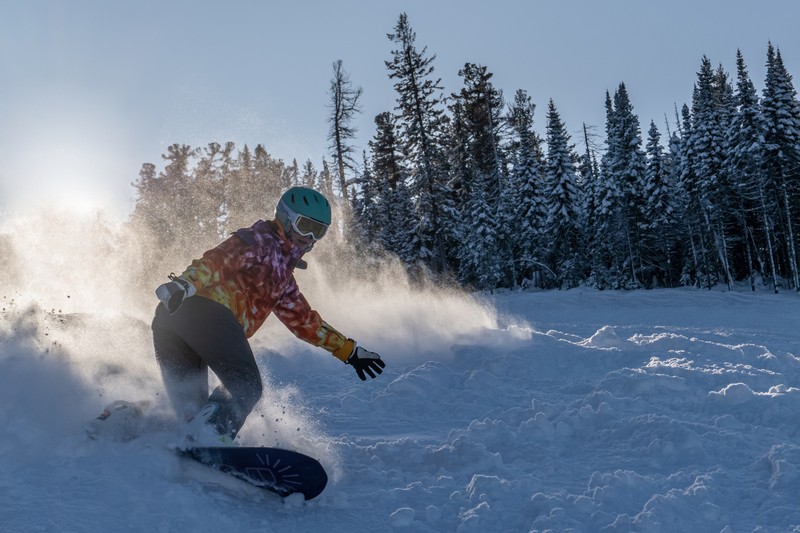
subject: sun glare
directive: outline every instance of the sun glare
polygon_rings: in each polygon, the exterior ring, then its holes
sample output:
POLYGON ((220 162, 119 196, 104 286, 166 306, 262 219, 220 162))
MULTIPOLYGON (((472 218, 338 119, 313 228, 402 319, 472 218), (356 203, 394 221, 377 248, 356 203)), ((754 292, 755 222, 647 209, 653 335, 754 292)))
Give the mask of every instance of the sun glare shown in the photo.
POLYGON ((2 206, 12 211, 26 210, 44 205, 54 205, 84 214, 98 210, 120 213, 127 209, 132 195, 130 184, 138 169, 127 161, 124 136, 114 125, 112 113, 104 113, 96 108, 77 106, 69 110, 44 107, 35 115, 8 117, 15 135, 7 139, 0 175, 2 182, 2 206))

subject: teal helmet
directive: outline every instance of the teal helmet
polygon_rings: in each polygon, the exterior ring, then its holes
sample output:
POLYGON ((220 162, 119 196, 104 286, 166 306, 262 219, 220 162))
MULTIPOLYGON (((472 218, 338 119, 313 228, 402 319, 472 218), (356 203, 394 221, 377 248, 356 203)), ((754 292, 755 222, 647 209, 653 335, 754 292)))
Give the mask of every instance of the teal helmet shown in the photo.
POLYGON ((292 230, 303 236, 311 236, 316 240, 322 239, 331 222, 331 208, 329 203, 323 195, 312 189, 304 187, 292 187, 281 196, 276 209, 276 217, 285 231, 292 230))

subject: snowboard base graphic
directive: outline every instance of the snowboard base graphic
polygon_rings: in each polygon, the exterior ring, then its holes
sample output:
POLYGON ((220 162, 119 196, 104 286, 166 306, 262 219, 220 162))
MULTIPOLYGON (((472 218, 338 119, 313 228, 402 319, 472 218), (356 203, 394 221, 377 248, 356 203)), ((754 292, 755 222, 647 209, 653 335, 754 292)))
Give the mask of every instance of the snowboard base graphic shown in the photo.
POLYGON ((260 447, 194 447, 178 451, 181 455, 191 458, 203 464, 234 476, 256 486, 285 497, 295 493, 302 493, 307 501, 314 498, 323 491, 327 483, 328 477, 323 467, 317 460, 298 452, 278 448, 260 447))

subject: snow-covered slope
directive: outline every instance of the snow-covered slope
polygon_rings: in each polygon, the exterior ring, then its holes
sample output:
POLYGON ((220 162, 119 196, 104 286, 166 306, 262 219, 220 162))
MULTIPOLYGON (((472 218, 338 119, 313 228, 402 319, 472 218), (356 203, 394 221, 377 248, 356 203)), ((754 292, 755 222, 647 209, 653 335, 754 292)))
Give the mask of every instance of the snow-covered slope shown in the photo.
POLYGON ((140 438, 127 442, 86 439, 81 427, 113 398, 153 399, 155 416, 159 413, 160 385, 151 357, 146 318, 117 314, 61 312, 3 298, 0 321, 0 530, 9 532, 58 531, 91 533, 129 531, 432 531, 800 531, 800 296, 792 294, 683 290, 607 292, 578 291, 501 294, 481 303, 456 296, 427 318, 410 304, 399 305, 389 297, 368 312, 394 321, 391 340, 357 314, 339 313, 350 331, 361 331, 369 348, 381 352, 389 366, 379 379, 361 384, 349 367, 286 336, 274 322, 254 342, 269 391, 242 431, 243 442, 295 448, 318 457, 331 473, 331 484, 317 500, 278 499, 179 459, 166 448, 176 435, 174 429, 152 425, 140 438))

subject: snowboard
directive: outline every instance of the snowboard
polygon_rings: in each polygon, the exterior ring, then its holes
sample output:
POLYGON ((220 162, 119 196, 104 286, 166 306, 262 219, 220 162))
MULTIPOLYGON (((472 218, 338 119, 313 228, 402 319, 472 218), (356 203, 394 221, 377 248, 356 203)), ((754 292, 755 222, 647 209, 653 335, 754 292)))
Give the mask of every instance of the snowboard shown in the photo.
POLYGON ((251 484, 284 497, 297 493, 302 493, 306 500, 310 500, 318 496, 325 488, 328 478, 324 468, 317 460, 298 452, 284 449, 267 447, 194 447, 180 450, 180 454, 245 481, 251 484))

